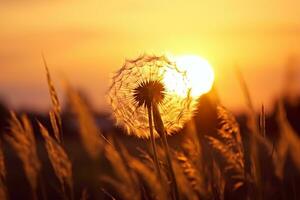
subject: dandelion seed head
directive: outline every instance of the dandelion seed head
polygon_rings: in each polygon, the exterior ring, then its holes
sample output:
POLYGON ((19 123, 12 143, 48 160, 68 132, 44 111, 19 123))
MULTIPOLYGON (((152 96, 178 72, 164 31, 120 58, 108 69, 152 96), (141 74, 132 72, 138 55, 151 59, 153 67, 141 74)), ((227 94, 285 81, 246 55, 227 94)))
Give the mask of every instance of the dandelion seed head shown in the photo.
POLYGON ((150 81, 145 81, 140 83, 133 91, 133 93, 134 99, 138 105, 139 106, 143 106, 150 107, 152 103, 156 103, 157 104, 161 103, 164 97, 164 91, 165 89, 163 84, 159 81, 154 81, 148 80, 150 81))
MULTIPOLYGON (((133 60, 126 60, 125 64, 116 73, 113 77, 111 86, 109 90, 108 98, 112 108, 113 117, 115 118, 117 125, 123 127, 129 135, 146 138, 150 137, 148 118, 148 112, 147 108, 153 103, 157 104, 167 133, 171 134, 182 128, 185 122, 191 118, 196 106, 196 99, 191 97, 189 88, 178 91, 178 88, 187 88, 181 86, 188 83, 187 82, 186 74, 177 68, 175 63, 170 61, 166 56, 156 56, 144 55, 133 60), (169 83, 172 78, 172 85, 165 83, 169 83)), ((154 133, 155 137, 160 136, 155 130, 154 133)))

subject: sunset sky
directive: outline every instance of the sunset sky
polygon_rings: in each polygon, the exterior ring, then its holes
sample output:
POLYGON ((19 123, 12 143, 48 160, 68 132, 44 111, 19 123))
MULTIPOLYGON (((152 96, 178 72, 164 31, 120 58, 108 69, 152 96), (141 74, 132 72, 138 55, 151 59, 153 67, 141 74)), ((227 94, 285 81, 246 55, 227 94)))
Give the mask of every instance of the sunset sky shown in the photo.
POLYGON ((0 98, 5 100, 10 107, 17 109, 23 107, 40 110, 46 110, 50 104, 45 74, 41 57, 41 51, 45 54, 56 85, 61 90, 62 80, 67 79, 74 85, 84 90, 91 97, 94 107, 99 110, 109 110, 105 97, 112 73, 122 66, 125 58, 134 58, 144 53, 170 53, 176 55, 189 54, 198 55, 207 59, 215 69, 217 88, 224 104, 235 110, 245 106, 240 88, 237 81, 234 66, 239 65, 245 77, 257 108, 263 103, 270 106, 272 98, 280 94, 284 78, 283 75, 288 57, 300 55, 300 1, 294 0, 278 1, 256 0, 248 1, 232 0, 220 1, 212 0, 208 1, 196 0, 189 1, 169 0, 154 0, 150 1, 140 0, 110 0, 44 1, 30 0, 26 1, 8 0, 0 0, 0 98))

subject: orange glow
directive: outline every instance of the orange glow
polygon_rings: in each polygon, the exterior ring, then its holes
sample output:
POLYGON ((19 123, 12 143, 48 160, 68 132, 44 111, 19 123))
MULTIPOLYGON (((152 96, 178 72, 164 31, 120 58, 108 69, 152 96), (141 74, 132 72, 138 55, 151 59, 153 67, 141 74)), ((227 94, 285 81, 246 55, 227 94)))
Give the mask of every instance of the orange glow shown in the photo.
POLYGON ((183 1, 162 1, 158 0, 148 1, 128 0, 120 1, 88 0, 76 1, 47 1, 39 2, 31 1, 24 3, 13 1, 2 1, 0 8, 0 97, 3 97, 14 106, 37 106, 37 102, 32 101, 32 95, 40 99, 38 107, 45 109, 49 106, 49 102, 41 57, 41 50, 45 55, 54 79, 59 79, 62 75, 80 87, 87 90, 97 108, 106 110, 108 106, 103 97, 109 85, 110 75, 119 68, 125 58, 132 58, 144 53, 153 53, 157 55, 167 52, 178 55, 200 55, 206 58, 214 68, 216 78, 215 82, 222 101, 225 105, 236 108, 244 106, 243 98, 236 80, 234 67, 237 63, 244 73, 255 103, 259 107, 262 102, 267 103, 277 93, 281 83, 278 79, 282 73, 287 56, 300 52, 299 16, 300 1, 276 1, 272 2, 257 0, 247 2, 235 0, 223 1, 204 1, 192 0, 187 3, 183 1), (273 77, 277 77, 277 81, 263 75, 271 72, 273 77), (271 80, 275 84, 269 84, 271 80))

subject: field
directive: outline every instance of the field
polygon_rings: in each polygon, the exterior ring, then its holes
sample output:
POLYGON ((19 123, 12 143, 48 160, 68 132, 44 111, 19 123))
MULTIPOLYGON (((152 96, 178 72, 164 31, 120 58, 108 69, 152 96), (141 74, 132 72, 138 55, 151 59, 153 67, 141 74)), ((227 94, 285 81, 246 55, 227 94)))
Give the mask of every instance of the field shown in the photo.
MULTIPOLYGON (((149 103, 150 100, 158 102, 167 97, 165 93, 148 100, 149 93, 158 90, 159 84, 146 82, 135 90, 134 97, 150 114, 145 120, 151 119, 146 127, 146 131, 137 124, 120 127, 106 128, 100 126, 84 98, 69 83, 65 83, 65 92, 68 99, 68 109, 62 109, 45 61, 45 66, 52 106, 48 116, 27 115, 13 112, 7 113, 5 127, 2 131, 0 165, 0 199, 122 199, 126 200, 143 199, 241 199, 283 199, 288 200, 300 198, 300 141, 296 117, 290 118, 289 102, 284 98, 280 99, 272 116, 265 114, 263 105, 259 115, 255 111, 245 82, 240 75, 240 82, 245 94, 249 112, 238 119, 222 105, 214 88, 209 92, 196 100, 190 116, 181 127, 167 134, 167 118, 155 108, 160 103, 149 103), (149 91, 141 91, 148 83, 151 87, 149 91), (131 135, 125 134, 132 131, 131 135)), ((134 116, 127 118, 120 118, 118 124, 129 123, 134 116)), ((174 114, 177 110, 171 110, 176 103, 166 107, 174 114)), ((107 118, 101 125, 109 123, 111 119, 107 118)), ((122 112, 117 118, 127 114, 122 112)))

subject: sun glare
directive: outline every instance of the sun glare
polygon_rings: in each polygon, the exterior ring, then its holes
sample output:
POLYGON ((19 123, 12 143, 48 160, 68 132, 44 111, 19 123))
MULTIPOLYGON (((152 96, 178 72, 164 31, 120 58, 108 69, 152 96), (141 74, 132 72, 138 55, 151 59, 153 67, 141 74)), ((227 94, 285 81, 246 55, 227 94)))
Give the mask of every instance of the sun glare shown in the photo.
POLYGON ((182 96, 186 95, 188 90, 190 90, 190 95, 196 98, 208 92, 211 88, 213 84, 214 80, 214 72, 211 66, 208 61, 198 56, 192 55, 186 55, 184 56, 173 57, 172 59, 176 64, 179 70, 186 73, 186 80, 184 83, 182 80, 176 73, 172 73, 172 71, 166 73, 164 79, 165 84, 167 89, 173 91, 179 95, 182 96))

